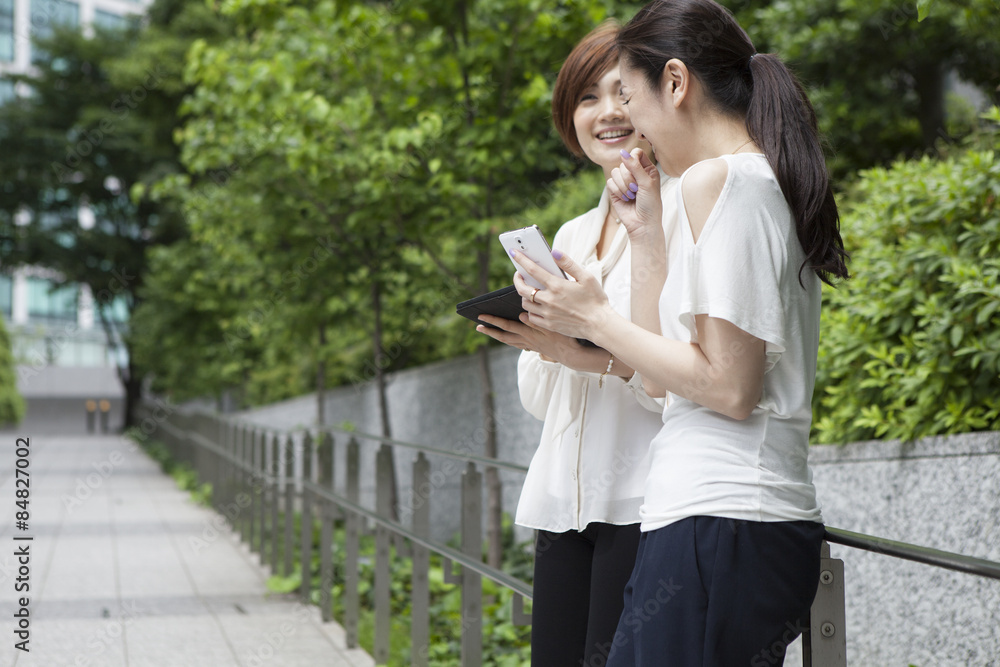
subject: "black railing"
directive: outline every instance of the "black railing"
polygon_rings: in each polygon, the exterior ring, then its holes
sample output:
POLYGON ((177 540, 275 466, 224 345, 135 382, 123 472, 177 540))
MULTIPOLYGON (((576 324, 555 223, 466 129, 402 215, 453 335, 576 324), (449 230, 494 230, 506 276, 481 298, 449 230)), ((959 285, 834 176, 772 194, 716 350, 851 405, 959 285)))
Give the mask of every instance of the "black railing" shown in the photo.
MULTIPOLYGON (((205 413, 189 414, 162 411, 145 419, 156 426, 157 435, 178 459, 194 467, 201 481, 212 483, 212 504, 227 517, 239 535, 275 574, 290 575, 295 569, 293 544, 298 540, 302 600, 307 603, 311 592, 312 528, 317 520, 320 528, 320 607, 324 621, 333 621, 332 579, 333 521, 343 519, 345 525, 343 601, 343 623, 349 648, 357 647, 359 617, 359 549, 365 521, 375 526, 374 659, 384 665, 389 657, 390 605, 390 539, 412 550, 411 625, 411 664, 426 667, 429 644, 429 553, 443 558, 445 580, 462 586, 461 625, 462 667, 477 667, 482 664, 482 578, 486 578, 512 591, 512 618, 516 624, 530 624, 530 616, 523 613, 523 599, 531 599, 531 585, 482 562, 482 470, 493 468, 523 474, 528 468, 510 462, 330 427, 315 433, 312 429, 280 430, 205 413), (430 501, 435 489, 427 456, 461 461, 461 550, 430 538, 430 501), (417 452, 412 468, 409 528, 391 517, 391 497, 394 475, 391 451, 393 447, 417 452), (375 444, 375 509, 361 504, 360 441, 375 444), (343 446, 346 469, 341 485, 336 483, 337 446, 343 446), (293 515, 301 512, 300 534, 295 536, 293 515), (460 574, 452 574, 452 563, 459 565, 460 574)), ((1000 581, 1000 563, 829 527, 822 553, 820 582, 803 639, 803 667, 847 667, 843 560, 831 558, 828 542, 1000 581)))
POLYGON ((906 560, 973 575, 1000 580, 1000 563, 955 553, 867 535, 836 528, 828 527, 826 531, 826 538, 828 542, 906 560))

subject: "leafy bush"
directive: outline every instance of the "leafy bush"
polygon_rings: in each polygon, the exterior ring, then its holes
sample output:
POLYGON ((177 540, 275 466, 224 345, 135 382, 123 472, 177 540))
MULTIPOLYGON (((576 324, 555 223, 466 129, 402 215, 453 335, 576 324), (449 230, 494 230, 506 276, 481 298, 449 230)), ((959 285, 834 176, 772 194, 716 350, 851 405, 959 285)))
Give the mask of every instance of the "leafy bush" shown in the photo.
POLYGON ((875 438, 914 439, 931 435, 1000 429, 1000 158, 1000 109, 995 108, 983 118, 989 123, 968 146, 939 155, 865 171, 844 200, 842 226, 851 261, 852 280, 826 292, 814 408, 814 439, 821 442, 843 442, 875 438))
POLYGON ((17 380, 16 369, 11 348, 11 342, 3 320, 0 317, 0 426, 8 424, 18 424, 24 416, 25 407, 23 399, 17 389, 17 380))

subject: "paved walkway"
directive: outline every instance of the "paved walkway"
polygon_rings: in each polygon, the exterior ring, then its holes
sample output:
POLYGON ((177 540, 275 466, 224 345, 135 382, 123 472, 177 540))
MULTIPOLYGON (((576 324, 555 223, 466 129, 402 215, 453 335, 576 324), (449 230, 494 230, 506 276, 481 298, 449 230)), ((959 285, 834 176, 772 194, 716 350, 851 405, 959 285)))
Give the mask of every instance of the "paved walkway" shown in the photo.
POLYGON ((317 607, 306 607, 287 597, 266 593, 266 573, 255 556, 225 528, 215 512, 196 505, 131 441, 109 436, 34 436, 30 438, 28 530, 17 529, 15 470, 17 462, 16 434, 0 432, 0 667, 230 667, 299 666, 369 667, 374 661, 361 650, 346 650, 343 630, 335 624, 321 624, 317 607), (24 614, 18 599, 28 597, 27 653, 16 649, 18 613, 24 614), (15 590, 27 583, 28 591, 15 590))

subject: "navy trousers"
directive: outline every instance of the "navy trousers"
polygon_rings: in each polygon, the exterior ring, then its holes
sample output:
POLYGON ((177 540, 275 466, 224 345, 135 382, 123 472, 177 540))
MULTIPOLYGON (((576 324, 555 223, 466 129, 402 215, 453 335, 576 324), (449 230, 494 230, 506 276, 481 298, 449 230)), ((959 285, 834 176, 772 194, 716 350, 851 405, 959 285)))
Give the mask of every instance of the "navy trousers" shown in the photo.
POLYGON ((609 667, 770 667, 783 664, 787 646, 802 632, 818 585, 820 549, 825 527, 815 522, 756 522, 701 516, 692 517, 641 535, 635 568, 625 589, 624 610, 617 629, 608 663, 609 667))

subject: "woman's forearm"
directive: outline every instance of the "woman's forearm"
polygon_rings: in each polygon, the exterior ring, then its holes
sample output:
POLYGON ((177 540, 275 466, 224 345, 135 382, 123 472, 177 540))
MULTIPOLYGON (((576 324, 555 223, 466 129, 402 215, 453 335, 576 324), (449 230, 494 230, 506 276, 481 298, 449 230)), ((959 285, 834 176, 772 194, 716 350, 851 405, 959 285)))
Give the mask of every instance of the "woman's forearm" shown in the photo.
MULTIPOLYGON (((653 239, 646 242, 633 244, 631 262, 631 319, 636 325, 649 332, 657 335, 661 334, 659 311, 659 300, 666 277, 667 266, 666 259, 666 245, 661 234, 659 239, 653 239)), ((641 374, 644 388, 650 396, 661 397, 666 394, 665 388, 646 374, 641 374)))
POLYGON ((723 320, 697 316, 702 344, 672 340, 644 329, 608 309, 597 321, 593 329, 594 342, 605 347, 655 385, 734 419, 745 419, 760 400, 765 357, 764 343, 723 320))
MULTIPOLYGON (((611 354, 608 350, 602 348, 579 345, 577 349, 571 353, 566 355, 560 363, 575 371, 602 374, 615 375, 626 379, 631 378, 635 371, 632 367, 621 360, 618 356, 615 356, 609 372, 608 368, 611 354)), ((545 356, 541 358, 548 360, 545 356)))

